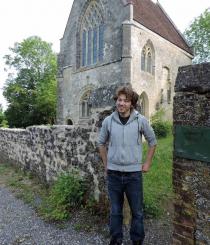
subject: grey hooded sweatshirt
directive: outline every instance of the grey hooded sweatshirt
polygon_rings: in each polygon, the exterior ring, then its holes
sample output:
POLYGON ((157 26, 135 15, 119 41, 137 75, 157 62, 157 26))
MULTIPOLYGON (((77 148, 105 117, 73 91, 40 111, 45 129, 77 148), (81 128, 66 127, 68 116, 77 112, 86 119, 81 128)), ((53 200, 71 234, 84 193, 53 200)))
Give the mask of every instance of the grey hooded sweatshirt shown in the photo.
POLYGON ((141 171, 142 167, 142 133, 148 143, 149 147, 151 147, 157 144, 155 135, 153 130, 149 124, 146 118, 137 112, 138 111, 133 110, 129 118, 128 122, 124 125, 120 121, 118 112, 116 111, 106 118, 104 120, 99 134, 98 141, 99 146, 105 146, 108 142, 107 169, 120 171, 123 172, 128 172, 141 171))

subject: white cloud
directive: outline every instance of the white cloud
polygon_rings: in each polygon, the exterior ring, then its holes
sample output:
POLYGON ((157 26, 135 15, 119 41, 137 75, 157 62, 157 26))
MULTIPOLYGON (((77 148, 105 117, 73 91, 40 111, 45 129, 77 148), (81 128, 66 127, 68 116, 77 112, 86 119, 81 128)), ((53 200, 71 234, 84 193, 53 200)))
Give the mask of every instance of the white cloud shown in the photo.
POLYGON ((208 0, 199 0, 201 1, 194 0, 196 1, 188 0, 159 0, 159 2, 164 9, 175 24, 181 32, 185 32, 184 31, 189 25, 194 18, 199 16, 200 14, 204 12, 204 10, 210 7, 210 1, 208 0))

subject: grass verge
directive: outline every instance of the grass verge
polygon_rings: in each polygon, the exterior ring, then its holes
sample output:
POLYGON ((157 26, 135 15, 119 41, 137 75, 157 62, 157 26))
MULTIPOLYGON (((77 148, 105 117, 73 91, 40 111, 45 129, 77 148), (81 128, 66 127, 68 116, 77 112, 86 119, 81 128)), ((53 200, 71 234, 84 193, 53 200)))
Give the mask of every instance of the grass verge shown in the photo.
MULTIPOLYGON (((149 172, 144 175, 144 204, 145 212, 146 216, 158 217, 164 213, 168 207, 165 205, 171 202, 169 201, 173 198, 172 181, 172 148, 173 138, 171 134, 166 138, 158 139, 157 149, 153 159, 153 164, 149 172)), ((146 145, 144 145, 144 156, 146 153, 146 145)))
POLYGON ((9 188, 13 193, 16 197, 21 199, 26 203, 32 206, 37 209, 41 203, 40 200, 47 196, 48 191, 46 187, 42 184, 41 184, 37 178, 28 173, 26 173, 12 166, 4 164, 0 164, 0 184, 1 184, 9 188))

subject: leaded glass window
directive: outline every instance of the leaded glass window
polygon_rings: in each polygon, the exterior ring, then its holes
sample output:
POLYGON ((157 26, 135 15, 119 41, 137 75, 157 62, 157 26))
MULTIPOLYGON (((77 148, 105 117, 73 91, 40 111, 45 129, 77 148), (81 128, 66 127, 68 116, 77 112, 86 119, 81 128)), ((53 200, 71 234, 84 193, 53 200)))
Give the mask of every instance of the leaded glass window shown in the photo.
POLYGON ((104 26, 103 24, 99 26, 99 61, 102 61, 103 60, 104 52, 104 26))
POLYGON ((86 115, 86 101, 83 101, 82 104, 82 117, 85 117, 86 115))
POLYGON ((92 31, 90 28, 88 31, 88 45, 87 60, 87 65, 90 65, 91 63, 92 58, 91 60, 92 56, 91 58, 92 55, 91 51, 92 49, 92 31))
POLYGON ((95 64, 97 61, 98 45, 97 44, 98 37, 97 33, 98 35, 97 30, 97 28, 94 28, 93 33, 93 63, 95 64))
POLYGON ((101 4, 95 1, 91 1, 87 9, 86 10, 82 20, 81 28, 82 38, 81 36, 82 43, 81 48, 82 46, 81 54, 82 52, 81 58, 82 56, 81 65, 83 66, 87 66, 103 61, 104 55, 104 33, 105 27, 104 29, 103 10, 101 4))
POLYGON ((82 47, 83 52, 82 57, 82 65, 85 66, 86 66, 86 31, 83 31, 82 47))
POLYGON ((145 71, 145 66, 146 58, 146 54, 145 50, 143 50, 141 56, 141 70, 145 71))

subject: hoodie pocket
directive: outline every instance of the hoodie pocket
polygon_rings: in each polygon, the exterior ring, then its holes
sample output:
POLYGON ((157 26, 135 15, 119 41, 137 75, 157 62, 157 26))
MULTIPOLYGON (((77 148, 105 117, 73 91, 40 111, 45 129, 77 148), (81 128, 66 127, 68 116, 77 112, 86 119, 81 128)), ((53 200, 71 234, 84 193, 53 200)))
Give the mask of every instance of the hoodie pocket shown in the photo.
POLYGON ((124 163, 123 159, 124 159, 123 155, 123 151, 124 151, 122 147, 120 146, 112 145, 109 150, 108 153, 108 162, 115 164, 122 165, 120 164, 124 163))
POLYGON ((135 145, 131 146, 132 145, 117 146, 113 146, 113 145, 109 148, 108 155, 108 162, 116 164, 126 164, 124 165, 136 164, 140 162, 141 160, 141 149, 139 145, 135 145))
POLYGON ((128 145, 130 146, 125 146, 123 157, 124 159, 124 163, 129 165, 130 164, 136 164, 140 162, 141 154, 140 148, 139 145, 132 145, 134 146, 128 145))

